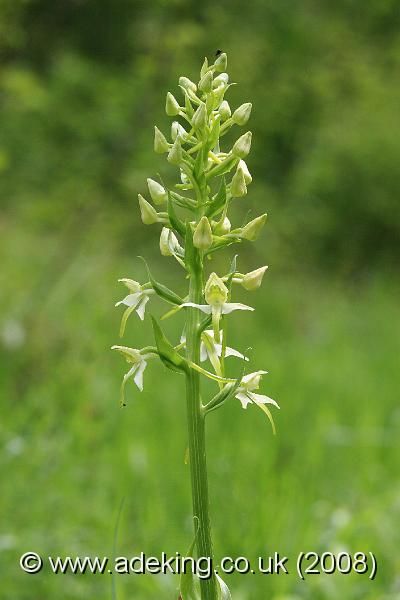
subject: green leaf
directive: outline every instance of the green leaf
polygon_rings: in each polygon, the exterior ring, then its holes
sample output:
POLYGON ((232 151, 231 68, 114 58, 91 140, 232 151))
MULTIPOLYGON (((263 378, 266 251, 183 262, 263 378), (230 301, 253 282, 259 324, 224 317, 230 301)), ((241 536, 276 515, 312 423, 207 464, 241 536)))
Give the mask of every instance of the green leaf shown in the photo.
POLYGON ((194 112, 194 110, 191 103, 188 95, 186 91, 184 89, 185 103, 185 109, 188 117, 190 118, 193 116, 194 112))
POLYGON ((210 133, 210 140, 209 144, 210 148, 214 148, 217 144, 219 139, 220 131, 220 120, 221 116, 219 114, 213 125, 212 129, 210 133))
POLYGON ((206 211, 206 216, 211 217, 217 213, 225 206, 226 200, 226 184, 225 177, 222 177, 219 189, 217 193, 212 200, 208 207, 206 211))
POLYGON ((185 235, 185 228, 184 224, 177 216, 174 207, 172 198, 170 193, 168 190, 168 198, 167 203, 168 215, 171 226, 175 229, 176 232, 183 236, 185 235))
POLYGON ((187 220, 186 224, 185 243, 185 263, 188 270, 192 273, 198 273, 201 271, 201 267, 200 258, 198 250, 194 247, 193 242, 193 235, 191 227, 189 222, 187 220))
POLYGON ((160 358, 166 367, 176 372, 186 372, 188 368, 185 360, 175 349, 167 339, 161 329, 155 318, 151 316, 152 321, 155 341, 160 358))
POLYGON ((178 305, 182 304, 183 300, 177 294, 171 290, 166 286, 156 281, 153 277, 151 273, 147 263, 143 257, 139 257, 144 263, 146 267, 148 274, 149 279, 152 286, 157 295, 163 299, 173 304, 178 305))
POLYGON ((198 152, 194 163, 193 174, 196 180, 201 191, 204 192, 206 189, 206 178, 204 172, 204 166, 207 159, 208 148, 203 145, 198 152))
POLYGON ((207 404, 204 408, 206 414, 221 407, 227 401, 234 396, 240 384, 245 370, 244 366, 242 372, 238 379, 234 382, 229 383, 224 386, 207 404))
MULTIPOLYGON (((201 600, 201 595, 200 591, 199 578, 196 576, 190 570, 185 573, 181 573, 180 578, 180 593, 182 600, 201 600)), ((185 557, 192 557, 197 537, 198 531, 198 521, 197 517, 195 517, 197 524, 197 526, 193 540, 185 556, 185 557)))
POLYGON ((237 269, 237 256, 239 255, 234 255, 234 256, 231 262, 230 268, 226 285, 229 291, 229 295, 230 295, 232 286, 232 281, 237 269))
POLYGON ((239 161, 239 159, 233 155, 230 155, 223 160, 219 165, 217 165, 208 171, 206 176, 208 180, 213 177, 222 175, 229 172, 239 161))

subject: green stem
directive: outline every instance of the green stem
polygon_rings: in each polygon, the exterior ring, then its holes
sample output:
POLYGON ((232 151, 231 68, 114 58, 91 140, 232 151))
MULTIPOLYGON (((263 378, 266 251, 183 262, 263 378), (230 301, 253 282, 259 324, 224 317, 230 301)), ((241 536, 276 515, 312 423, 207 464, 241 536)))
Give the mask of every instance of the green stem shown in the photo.
MULTIPOLYGON (((197 536, 196 540, 198 557, 209 557, 213 562, 213 554, 210 523, 205 438, 205 418, 200 397, 200 374, 191 368, 186 375, 186 390, 189 454, 192 494, 193 516, 197 518, 197 536)), ((198 364, 200 359, 200 338, 199 323, 200 319, 199 310, 187 310, 186 334, 187 354, 187 359, 198 364)), ((191 302, 201 303, 202 293, 202 271, 192 274, 190 281, 189 298, 191 302)), ((214 575, 208 580, 200 579, 201 596, 202 600, 217 600, 216 580, 214 575)))

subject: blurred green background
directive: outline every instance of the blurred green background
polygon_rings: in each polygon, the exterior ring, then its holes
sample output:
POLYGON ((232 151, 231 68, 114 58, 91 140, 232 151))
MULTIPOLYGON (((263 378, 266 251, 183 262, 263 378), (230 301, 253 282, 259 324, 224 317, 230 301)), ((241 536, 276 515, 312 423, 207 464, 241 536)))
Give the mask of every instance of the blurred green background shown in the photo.
MULTIPOLYGON (((235 600, 365 599, 392 600, 400 598, 400 478, 398 382, 400 320, 398 270, 400 155, 400 22, 398 0, 282 1, 224 2, 169 0, 0 0, 0 174, 1 196, 0 233, 0 362, 1 392, 0 597, 22 600, 110 598, 110 576, 51 575, 48 568, 33 577, 19 570, 19 556, 30 549, 47 555, 110 555, 116 514, 121 497, 126 497, 117 554, 184 552, 191 540, 189 476, 184 460, 186 433, 183 380, 154 363, 146 371, 144 393, 128 385, 128 408, 118 408, 118 392, 124 364, 108 350, 117 340, 120 312, 112 306, 124 293, 115 280, 124 276, 142 280, 145 272, 137 254, 146 255, 156 276, 172 287, 182 273, 167 259, 158 257, 158 228, 141 226, 135 194, 145 191, 146 177, 161 175, 172 182, 173 171, 152 150, 153 124, 167 131, 164 103, 167 89, 178 95, 177 80, 182 73, 195 80, 204 56, 211 58, 218 47, 228 52, 230 78, 239 83, 228 93, 231 106, 252 100, 253 149, 248 161, 254 181, 244 202, 254 215, 267 210, 270 220, 258 243, 241 247, 240 271, 270 264, 261 292, 238 297, 256 307, 256 313, 231 318, 232 346, 253 348, 253 368, 270 370, 261 390, 280 401, 276 439, 260 412, 233 402, 209 418, 208 435, 211 505, 217 557, 243 555, 250 558, 278 551, 292 558, 290 576, 226 576, 235 600), (301 583, 293 571, 298 551, 374 551, 379 565, 374 583, 361 575, 313 576, 301 583)), ((134 575, 118 578, 120 600, 176 599, 178 578, 134 575)), ((150 340, 150 328, 132 317, 125 340, 136 348, 150 340)))

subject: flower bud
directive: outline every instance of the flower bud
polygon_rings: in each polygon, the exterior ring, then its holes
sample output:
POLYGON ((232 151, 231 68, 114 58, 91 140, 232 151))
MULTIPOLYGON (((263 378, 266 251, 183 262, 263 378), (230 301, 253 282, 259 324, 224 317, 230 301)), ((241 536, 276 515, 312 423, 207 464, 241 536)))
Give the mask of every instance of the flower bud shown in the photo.
POLYGON ((249 291, 253 291, 259 288, 262 282, 264 274, 268 267, 269 266, 263 266, 244 275, 243 280, 242 278, 241 284, 245 289, 249 291))
POLYGON ((227 300, 228 296, 228 290, 221 278, 217 276, 215 272, 211 273, 205 286, 205 299, 208 304, 211 305, 219 304, 220 305, 224 304, 227 300))
POLYGON ((187 133, 183 126, 177 121, 173 121, 171 125, 171 137, 174 142, 179 134, 182 140, 184 140, 187 138, 187 133))
POLYGON ((266 213, 256 218, 247 224, 242 230, 240 234, 240 237, 247 240, 252 241, 256 240, 261 230, 264 225, 267 218, 267 214, 266 213))
POLYGON ((194 93, 196 92, 197 88, 196 84, 189 79, 189 78, 183 76, 179 78, 179 85, 185 89, 194 93))
POLYGON ((202 92, 207 93, 211 92, 213 79, 212 72, 208 70, 200 80, 199 84, 199 88, 202 92))
POLYGON ((218 222, 212 224, 214 225, 213 230, 216 235, 220 235, 221 236, 226 234, 230 232, 231 228, 231 224, 227 216, 226 218, 226 215, 223 219, 218 222))
POLYGON ((252 108, 252 104, 250 103, 244 103, 233 112, 232 118, 233 122, 238 125, 241 126, 245 125, 249 119, 251 112, 252 108))
POLYGON ((158 205, 162 204, 167 201, 168 197, 167 192, 163 186, 156 181, 148 177, 147 181, 149 192, 152 199, 155 204, 158 205))
POLYGON ((206 56, 203 63, 203 64, 201 68, 200 75, 201 78, 205 75, 208 69, 208 60, 206 56))
POLYGON ((177 136, 168 154, 167 158, 168 162, 174 165, 179 165, 182 161, 182 149, 179 136, 177 136))
POLYGON ((124 284, 128 289, 131 293, 136 293, 142 290, 142 286, 137 281, 127 278, 122 278, 117 280, 120 282, 124 284))
POLYGON ((220 106, 223 101, 224 95, 227 89, 227 87, 223 85, 220 85, 212 91, 213 103, 214 107, 216 107, 220 106))
POLYGON ((168 92, 166 98, 166 103, 165 107, 166 113, 169 116, 175 116, 179 114, 180 108, 179 104, 176 99, 173 95, 172 93, 168 92))
POLYGON ((221 104, 218 110, 218 111, 221 116, 222 120, 227 120, 231 115, 231 110, 229 104, 225 99, 221 104))
POLYGON ((195 229, 193 236, 193 245, 198 248, 202 250, 206 250, 211 247, 213 240, 211 227, 208 218, 204 215, 200 220, 195 229))
POLYGON ((228 85, 229 79, 229 75, 226 73, 222 73, 216 77, 215 78, 212 83, 212 87, 215 88, 219 87, 221 84, 224 88, 228 85))
POLYGON ((214 63, 215 70, 219 72, 222 72, 226 70, 227 66, 227 57, 226 53, 221 53, 217 58, 214 63))
POLYGON ((240 158, 245 158, 249 154, 251 146, 251 141, 252 135, 250 131, 241 136, 234 144, 232 150, 232 154, 240 158))
POLYGON ((147 225, 153 224, 159 221, 157 213, 153 206, 148 202, 145 199, 141 194, 138 194, 139 205, 141 214, 142 222, 147 225))
POLYGON ((237 170, 232 178, 231 183, 230 190, 232 197, 241 197, 247 194, 247 189, 243 170, 238 166, 237 170))
POLYGON ((207 120, 207 116, 206 107, 204 103, 202 102, 197 109, 194 114, 192 120, 192 124, 195 129, 202 129, 205 127, 207 120))
POLYGON ((155 152, 160 154, 165 153, 169 151, 169 145, 165 137, 157 127, 155 127, 154 144, 154 150, 155 152))
POLYGON ((247 165, 245 161, 241 159, 238 164, 238 165, 242 170, 243 172, 246 185, 250 184, 252 181, 252 177, 249 170, 247 165))
POLYGON ((179 243, 174 233, 170 229, 163 227, 161 232, 159 245, 160 247, 160 251, 163 256, 171 256, 174 254, 175 250, 179 248, 179 243))

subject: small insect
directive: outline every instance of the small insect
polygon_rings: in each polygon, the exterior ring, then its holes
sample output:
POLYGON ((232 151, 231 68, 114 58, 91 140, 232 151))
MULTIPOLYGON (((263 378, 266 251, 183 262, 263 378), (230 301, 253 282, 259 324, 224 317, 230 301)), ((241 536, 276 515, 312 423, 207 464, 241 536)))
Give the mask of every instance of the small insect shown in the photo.
POLYGON ((218 49, 215 53, 216 58, 217 57, 222 54, 222 50, 218 49))

